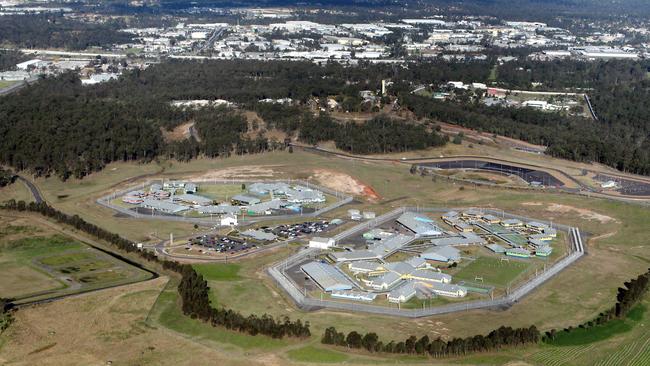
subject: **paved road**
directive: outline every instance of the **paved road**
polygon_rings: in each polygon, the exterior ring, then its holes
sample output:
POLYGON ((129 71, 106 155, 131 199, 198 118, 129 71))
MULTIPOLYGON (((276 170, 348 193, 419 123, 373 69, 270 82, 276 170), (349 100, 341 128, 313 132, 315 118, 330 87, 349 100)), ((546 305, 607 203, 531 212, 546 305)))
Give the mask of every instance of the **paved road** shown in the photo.
POLYGON ((29 180, 19 175, 18 178, 21 181, 27 186, 31 193, 36 203, 40 203, 44 202, 44 200, 40 192, 36 186, 29 180))
MULTIPOLYGON (((355 160, 377 162, 388 162, 395 163, 412 164, 428 162, 437 162, 453 160, 474 159, 495 162, 517 166, 530 167, 551 171, 569 180, 577 185, 580 189, 562 188, 558 188, 562 191, 573 194, 586 195, 590 197, 597 197, 610 199, 623 202, 634 203, 648 204, 650 201, 649 197, 614 194, 597 191, 570 175, 559 169, 545 166, 527 163, 522 163, 498 158, 469 155, 455 155, 413 158, 391 158, 360 156, 328 150, 318 147, 308 146, 292 143, 291 146, 310 152, 355 160)), ((612 173, 611 175, 623 178, 627 177, 619 173, 612 173)), ((629 179, 642 179, 647 180, 647 177, 637 177, 629 179)), ((587 170, 587 172, 598 174, 602 172, 587 170)), ((650 185, 650 180, 647 181, 650 185)))

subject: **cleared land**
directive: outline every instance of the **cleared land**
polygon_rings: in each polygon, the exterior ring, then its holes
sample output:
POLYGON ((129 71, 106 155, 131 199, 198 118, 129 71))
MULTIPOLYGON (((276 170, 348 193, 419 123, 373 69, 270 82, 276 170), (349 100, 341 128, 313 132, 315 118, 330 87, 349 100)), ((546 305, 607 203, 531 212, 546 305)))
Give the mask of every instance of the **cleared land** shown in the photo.
MULTIPOLYGON (((310 322, 313 336, 306 344, 287 339, 277 344, 267 338, 261 341, 219 329, 210 329, 195 321, 180 316, 173 285, 155 302, 155 295, 151 296, 151 304, 155 303, 148 324, 157 328, 132 342, 101 343, 95 336, 86 342, 98 342, 89 349, 103 349, 108 344, 121 347, 111 359, 136 362, 148 344, 156 347, 148 361, 165 364, 182 357, 205 357, 217 365, 226 357, 232 364, 252 364, 256 362, 283 365, 309 357, 318 358, 322 350, 346 354, 350 363, 367 364, 405 362, 432 364, 430 360, 400 356, 370 355, 325 347, 318 343, 325 327, 333 325, 341 331, 375 331, 385 341, 426 334, 432 337, 464 336, 487 332, 502 325, 526 326, 532 323, 542 329, 575 325, 590 319, 613 304, 617 287, 647 269, 650 258, 647 223, 650 219, 650 211, 642 207, 597 199, 588 199, 570 195, 491 190, 486 188, 460 188, 443 182, 433 182, 428 178, 408 174, 408 167, 398 163, 374 163, 322 157, 297 151, 293 154, 275 153, 220 160, 199 160, 185 164, 178 163, 157 165, 111 164, 106 171, 91 175, 88 181, 74 181, 64 184, 52 179, 37 179, 39 187, 55 206, 69 213, 88 214, 91 221, 131 238, 147 237, 149 232, 160 230, 159 235, 176 229, 169 223, 155 227, 158 223, 118 218, 95 205, 93 200, 121 180, 165 167, 164 177, 182 176, 250 167, 273 177, 309 178, 316 169, 327 169, 348 175, 377 191, 381 199, 375 204, 368 203, 362 196, 354 208, 374 210, 379 214, 397 206, 410 205, 460 207, 492 207, 531 217, 538 217, 577 226, 592 235, 588 245, 589 255, 509 309, 501 311, 475 311, 416 320, 408 320, 328 311, 304 312, 294 307, 264 274, 264 267, 288 255, 288 249, 280 249, 271 254, 237 263, 240 267, 235 278, 226 270, 218 269, 216 274, 228 280, 209 280, 213 303, 235 308, 245 314, 266 312, 275 316, 287 315, 310 322), (154 336, 182 334, 193 340, 181 342, 177 336, 171 342, 154 336), (208 345, 209 353, 198 351, 203 344, 208 345), (298 355, 287 353, 300 348, 298 355)), ((613 365, 647 361, 648 332, 641 325, 650 321, 646 311, 641 322, 628 331, 590 345, 560 347, 544 345, 492 354, 471 356, 461 360, 447 359, 444 363, 485 364, 504 364, 511 361, 522 361, 534 364, 557 364, 590 365, 614 355, 620 357, 608 363, 613 365)), ((44 330, 39 333, 38 342, 28 345, 24 339, 19 347, 4 335, 0 358, 26 363, 51 356, 58 360, 69 360, 77 354, 57 345, 28 357, 28 353, 58 341, 46 342, 49 334, 44 330)), ((542 157, 521 153, 521 160, 541 161, 542 157)), ((36 308, 24 311, 25 316, 41 317, 36 308)), ((332 217, 345 215, 345 208, 332 213, 332 217)), ((104 308, 89 300, 84 306, 104 308)), ((102 314, 100 323, 114 321, 102 314)), ((62 316, 67 328, 72 320, 62 316)), ((451 146, 450 153, 462 147, 451 146)), ((484 147, 477 146, 475 152, 480 153, 484 147)), ((178 228, 192 233, 193 228, 178 228)), ((88 297, 104 296, 102 292, 88 297)), ((412 154, 433 154, 429 151, 412 154)), ((579 169, 571 165, 577 175, 579 169)))
POLYGON ((28 218, 14 217, 9 212, 7 216, 0 216, 0 277, 12 280, 0 281, 0 297, 14 298, 19 302, 25 302, 128 283, 148 278, 150 274, 89 246, 73 238, 57 232, 40 221, 33 221, 28 218))
POLYGON ((512 259, 505 261, 500 258, 488 257, 480 257, 470 262, 454 275, 454 278, 458 280, 464 280, 472 282, 481 282, 476 280, 477 276, 481 278, 483 283, 503 287, 509 286, 519 276, 527 271, 531 266, 531 261, 521 261, 512 259))

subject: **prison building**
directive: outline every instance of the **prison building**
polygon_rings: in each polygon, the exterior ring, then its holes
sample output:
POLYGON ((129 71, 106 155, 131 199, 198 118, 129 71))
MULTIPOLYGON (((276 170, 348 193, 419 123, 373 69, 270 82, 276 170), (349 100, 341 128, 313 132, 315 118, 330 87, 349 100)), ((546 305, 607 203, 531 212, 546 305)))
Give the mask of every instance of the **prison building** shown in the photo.
POLYGON ((531 254, 528 250, 521 248, 510 248, 506 250, 505 254, 508 256, 523 258, 528 258, 532 255, 531 254))
POLYGON ((422 253, 420 257, 426 260, 436 261, 445 263, 458 262, 460 259, 460 251, 452 246, 441 246, 432 248, 422 253))
POLYGON ((293 203, 318 203, 325 202, 326 198, 322 192, 314 190, 304 187, 300 186, 296 186, 297 189, 290 189, 285 193, 287 201, 293 203))
POLYGON ((544 232, 548 227, 549 229, 549 225, 540 222, 536 222, 534 221, 532 222, 528 222, 526 225, 526 227, 532 230, 536 231, 540 233, 544 232))
POLYGON ((377 260, 382 258, 381 254, 378 254, 373 251, 369 250, 353 250, 355 251, 350 251, 334 252, 330 254, 330 257, 337 262, 348 262, 352 261, 373 260, 377 260))
POLYGON ((154 184, 151 185, 149 189, 149 192, 153 193, 159 191, 161 191, 163 189, 162 185, 154 183, 154 184))
POLYGON ((167 200, 144 199, 142 203, 141 202, 141 207, 149 209, 156 211, 161 211, 161 212, 173 214, 182 212, 191 208, 181 205, 176 204, 167 200))
POLYGON ((482 245, 487 242, 481 237, 474 233, 468 232, 470 233, 462 233, 458 236, 449 237, 441 238, 435 238, 430 241, 432 245, 441 247, 442 246, 457 246, 478 245, 482 245))
POLYGON ((254 183, 250 185, 248 191, 252 194, 263 196, 273 193, 275 195, 284 195, 286 191, 290 188, 288 184, 279 182, 277 183, 265 183, 261 182, 259 183, 254 183))
POLYGON ((482 216, 482 220, 489 224, 499 224, 501 221, 501 219, 494 215, 488 214, 482 216))
POLYGON ((203 206, 196 208, 196 211, 201 214, 226 214, 228 213, 233 214, 237 214, 241 212, 241 207, 237 206, 227 205, 209 205, 207 206, 203 206))
POLYGON ((259 203, 262 201, 258 198, 254 197, 240 194, 241 195, 236 195, 231 198, 234 204, 245 205, 245 206, 254 205, 259 203))
POLYGON ((348 290, 336 290, 331 292, 331 297, 336 298, 356 301, 360 301, 371 302, 375 300, 377 296, 377 294, 369 292, 354 291, 348 290))
POLYGON ((410 265, 414 268, 416 269, 423 268, 430 268, 431 266, 424 258, 418 257, 412 257, 407 260, 404 262, 410 265))
POLYGON ((404 282, 403 284, 389 292, 387 296, 388 301, 392 303, 403 303, 408 301, 416 295, 416 291, 415 287, 413 283, 409 281, 410 282, 404 282))
POLYGON ((483 215, 484 214, 480 211, 475 209, 468 209, 470 210, 463 211, 461 215, 464 217, 472 219, 478 219, 482 217, 483 215))
POLYGON ((490 244, 485 246, 487 248, 493 252, 496 253, 501 254, 506 252, 506 248, 498 244, 490 244))
POLYGON ((453 224, 454 228, 461 232, 471 232, 473 231, 473 227, 469 224, 465 223, 461 221, 459 221, 453 224))
POLYGON ((202 206, 207 206, 213 204, 213 199, 209 198, 198 195, 192 194, 182 194, 173 196, 173 200, 178 202, 182 202, 193 205, 202 206))
POLYGON ((528 238, 529 240, 546 241, 552 241, 554 237, 546 233, 541 233, 539 234, 534 234, 529 236, 528 238))
POLYGON ((515 219, 507 219, 502 221, 501 220, 501 225, 505 227, 511 228, 512 227, 521 227, 523 226, 523 222, 521 220, 515 219))
POLYGON ((352 282, 334 267, 328 264, 320 262, 310 262, 301 266, 301 270, 308 276, 322 289, 327 292, 346 290, 351 290, 353 286, 352 282))
POLYGON ((545 229, 543 233, 544 235, 548 235, 548 236, 553 238, 557 237, 557 230, 554 228, 548 227, 550 228, 545 229))
POLYGON ((399 216, 396 221, 401 225, 418 236, 437 236, 442 234, 442 229, 435 225, 434 221, 427 217, 411 212, 406 212, 399 216))
POLYGON ((394 287, 397 283, 401 281, 402 277, 398 274, 393 272, 388 272, 378 277, 374 277, 368 280, 363 280, 366 285, 376 290, 384 291, 394 287))
POLYGON ((186 183, 183 181, 168 181, 163 183, 163 188, 166 189, 171 189, 184 188, 186 183))
POLYGON ((535 249, 535 255, 539 257, 547 257, 552 254, 552 249, 550 246, 546 245, 544 246, 542 246, 535 249))
POLYGON ((534 239, 529 239, 528 242, 532 247, 537 248, 548 245, 545 241, 534 239))
POLYGON ((428 270, 422 269, 417 269, 404 276, 405 279, 411 279, 425 282, 430 283, 430 282, 437 283, 450 283, 452 279, 452 276, 447 274, 435 271, 428 270))
POLYGON ((454 225, 452 224, 459 220, 459 213, 455 211, 450 211, 443 215, 442 216, 442 220, 446 223, 450 225, 454 225))
POLYGON ((387 270, 381 264, 377 262, 367 261, 358 261, 347 264, 350 271, 356 274, 361 273, 373 275, 379 275, 387 270))
POLYGON ((264 230, 256 230, 250 229, 245 231, 241 232, 241 236, 247 237, 259 241, 273 241, 278 238, 275 234, 263 231, 264 230))
POLYGON ((273 200, 265 202, 260 202, 253 204, 249 205, 246 209, 247 213, 253 215, 259 215, 264 214, 268 215, 272 213, 272 210, 277 210, 281 209, 283 204, 281 200, 277 199, 273 199, 273 200))
POLYGON ((186 194, 195 194, 198 190, 198 188, 196 184, 192 183, 187 183, 184 188, 185 195, 186 194))
POLYGON ((433 282, 424 284, 426 287, 436 294, 440 296, 453 297, 465 297, 467 294, 467 289, 461 286, 447 283, 441 283, 433 282))

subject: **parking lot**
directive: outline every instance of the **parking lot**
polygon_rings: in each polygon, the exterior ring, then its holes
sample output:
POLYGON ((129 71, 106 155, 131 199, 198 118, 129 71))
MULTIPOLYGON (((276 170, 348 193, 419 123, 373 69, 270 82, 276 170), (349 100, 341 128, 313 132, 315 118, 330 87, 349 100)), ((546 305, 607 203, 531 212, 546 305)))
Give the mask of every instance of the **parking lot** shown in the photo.
POLYGON ((272 233, 280 238, 287 239, 292 239, 302 237, 302 236, 318 234, 326 232, 336 226, 327 221, 308 221, 305 222, 294 224, 279 225, 275 227, 262 227, 261 229, 266 232, 272 233))
POLYGON ((189 244, 186 249, 190 250, 192 245, 202 247, 198 250, 200 254, 203 251, 227 254, 234 254, 251 249, 254 249, 258 247, 258 243, 252 243, 248 240, 223 236, 213 235, 204 235, 190 239, 189 244))

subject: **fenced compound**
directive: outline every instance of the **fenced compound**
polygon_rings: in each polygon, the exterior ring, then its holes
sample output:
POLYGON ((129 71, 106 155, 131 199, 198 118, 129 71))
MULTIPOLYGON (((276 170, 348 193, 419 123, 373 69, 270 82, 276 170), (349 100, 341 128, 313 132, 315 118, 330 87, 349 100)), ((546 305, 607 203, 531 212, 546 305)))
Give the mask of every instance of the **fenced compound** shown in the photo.
MULTIPOLYGON (((578 228, 553 223, 553 227, 568 232, 570 242, 569 253, 541 272, 537 272, 534 277, 514 288, 509 289, 506 295, 494 299, 469 301, 419 309, 408 309, 394 308, 375 305, 319 299, 310 297, 303 293, 284 271, 291 266, 319 254, 321 250, 314 248, 305 249, 266 269, 269 275, 291 298, 301 309, 310 310, 325 308, 339 310, 371 313, 412 318, 422 317, 478 309, 508 307, 517 302, 539 286, 553 277, 585 255, 585 249, 582 236, 578 228)), ((392 219, 407 211, 426 212, 444 212, 461 209, 406 207, 396 209, 377 218, 360 224, 339 234, 334 237, 337 244, 342 240, 374 226, 379 225, 392 219)), ((507 218, 515 218, 528 221, 534 221, 523 216, 509 214, 502 211, 484 208, 483 212, 507 218)))

